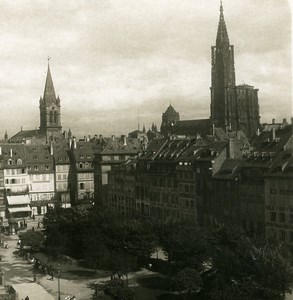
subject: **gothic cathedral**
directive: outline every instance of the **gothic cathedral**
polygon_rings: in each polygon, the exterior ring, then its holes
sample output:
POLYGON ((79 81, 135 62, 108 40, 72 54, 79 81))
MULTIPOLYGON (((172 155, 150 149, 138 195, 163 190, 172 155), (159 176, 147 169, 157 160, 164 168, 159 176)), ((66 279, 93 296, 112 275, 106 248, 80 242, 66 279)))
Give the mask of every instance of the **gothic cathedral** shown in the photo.
POLYGON ((246 84, 235 86, 235 79, 234 52, 234 46, 229 44, 229 39, 224 17, 222 3, 220 9, 220 17, 216 40, 216 45, 211 48, 212 55, 211 86, 211 121, 216 127, 229 128, 234 131, 237 130, 243 130, 249 138, 257 131, 260 126, 259 108, 258 99, 258 89, 254 89, 254 87, 246 84))

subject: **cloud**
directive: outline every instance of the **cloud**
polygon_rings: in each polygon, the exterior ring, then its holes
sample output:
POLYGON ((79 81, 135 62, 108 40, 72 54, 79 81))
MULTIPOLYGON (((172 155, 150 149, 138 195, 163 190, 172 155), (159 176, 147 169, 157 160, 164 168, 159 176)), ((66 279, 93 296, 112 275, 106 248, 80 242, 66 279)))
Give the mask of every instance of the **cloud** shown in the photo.
MULTIPOLYGON (((71 127, 82 136, 93 130, 100 133, 110 133, 114 131, 121 134, 137 128, 137 111, 140 110, 140 118, 147 126, 153 122, 160 126, 161 116, 171 101, 175 108, 184 119, 209 117, 210 91, 210 49, 215 43, 219 14, 219 0, 210 0, 208 4, 203 0, 116 0, 83 0, 69 1, 61 0, 36 2, 32 0, 23 1, 19 0, 12 1, 2 0, 0 4, 0 37, 2 41, 0 51, 0 98, 5 112, 0 112, 0 128, 16 131, 23 125, 28 128, 39 126, 38 99, 43 92, 46 73, 46 59, 48 55, 52 57, 51 69, 56 92, 60 95, 62 108, 62 121, 65 128, 71 127)), ((260 89, 259 93, 262 119, 271 118, 272 113, 276 113, 276 119, 288 113, 291 100, 291 39, 290 12, 286 0, 246 0, 240 1, 224 0, 224 12, 230 40, 235 47, 235 63, 237 84, 244 82, 260 89), (277 99, 278 109, 272 110, 277 99)))

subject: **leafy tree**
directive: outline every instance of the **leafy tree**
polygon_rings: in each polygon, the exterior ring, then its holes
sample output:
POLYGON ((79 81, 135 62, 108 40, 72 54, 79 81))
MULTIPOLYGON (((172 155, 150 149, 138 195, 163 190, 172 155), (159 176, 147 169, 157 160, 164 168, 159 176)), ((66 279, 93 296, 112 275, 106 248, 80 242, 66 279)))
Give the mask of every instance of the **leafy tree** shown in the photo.
POLYGON ((113 279, 105 284, 103 288, 104 293, 108 295, 113 299, 118 300, 133 300, 135 295, 133 291, 129 288, 123 280, 119 279, 113 279))
POLYGON ((21 240, 22 246, 30 246, 32 249, 33 250, 37 251, 44 246, 45 238, 44 233, 41 231, 34 231, 30 230, 21 234, 20 238, 21 240))
POLYGON ((192 292, 197 292, 201 289, 202 285, 202 280, 199 274, 196 270, 190 268, 186 268, 181 271, 179 271, 177 275, 175 280, 175 284, 176 290, 187 293, 186 294, 186 299, 190 299, 189 298, 192 292))

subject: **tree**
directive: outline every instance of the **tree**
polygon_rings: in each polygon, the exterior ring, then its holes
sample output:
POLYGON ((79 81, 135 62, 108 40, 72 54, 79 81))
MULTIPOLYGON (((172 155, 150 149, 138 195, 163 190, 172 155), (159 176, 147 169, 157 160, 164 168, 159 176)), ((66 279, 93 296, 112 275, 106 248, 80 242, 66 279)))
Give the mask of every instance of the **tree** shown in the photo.
POLYGON ((21 234, 20 238, 22 246, 30 246, 32 250, 37 251, 44 246, 45 238, 44 233, 41 231, 34 231, 30 230, 21 234))
POLYGON ((177 275, 175 280, 175 284, 176 290, 182 292, 186 293, 186 299, 190 299, 189 298, 192 292, 197 292, 201 289, 202 285, 202 280, 199 274, 196 270, 190 268, 186 268, 181 271, 179 271, 177 275))
POLYGON ((103 288, 104 293, 108 295, 113 299, 118 300, 133 300, 135 295, 133 291, 126 285, 125 281, 124 281, 120 279, 113 279, 105 284, 103 288))

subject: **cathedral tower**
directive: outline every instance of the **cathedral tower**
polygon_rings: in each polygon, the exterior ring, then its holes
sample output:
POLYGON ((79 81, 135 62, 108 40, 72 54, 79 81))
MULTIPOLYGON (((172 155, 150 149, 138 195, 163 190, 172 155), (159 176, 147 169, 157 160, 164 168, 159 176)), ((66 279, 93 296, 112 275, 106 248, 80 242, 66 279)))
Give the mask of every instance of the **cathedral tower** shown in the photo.
POLYGON ((62 132, 61 119, 61 110, 60 101, 59 97, 56 98, 54 87, 51 75, 49 63, 48 62, 48 67, 46 80, 43 98, 41 97, 39 102, 40 106, 39 105, 40 111, 40 129, 41 133, 45 133, 47 136, 62 132))
POLYGON ((253 86, 244 84, 242 85, 236 86, 235 77, 234 54, 234 46, 230 44, 227 30, 224 18, 222 2, 220 8, 220 15, 216 40, 216 46, 212 46, 211 51, 211 66, 211 118, 212 122, 216 127, 229 128, 234 131, 237 130, 243 130, 249 138, 257 131, 260 126, 259 108, 258 99, 258 89, 255 89, 253 86))
POLYGON ((229 38, 224 18, 222 2, 221 4, 220 9, 220 16, 216 40, 216 46, 212 46, 212 60, 211 83, 211 118, 216 127, 221 127, 230 126, 235 129, 237 116, 235 110, 235 78, 234 55, 234 46, 229 44, 229 38))

